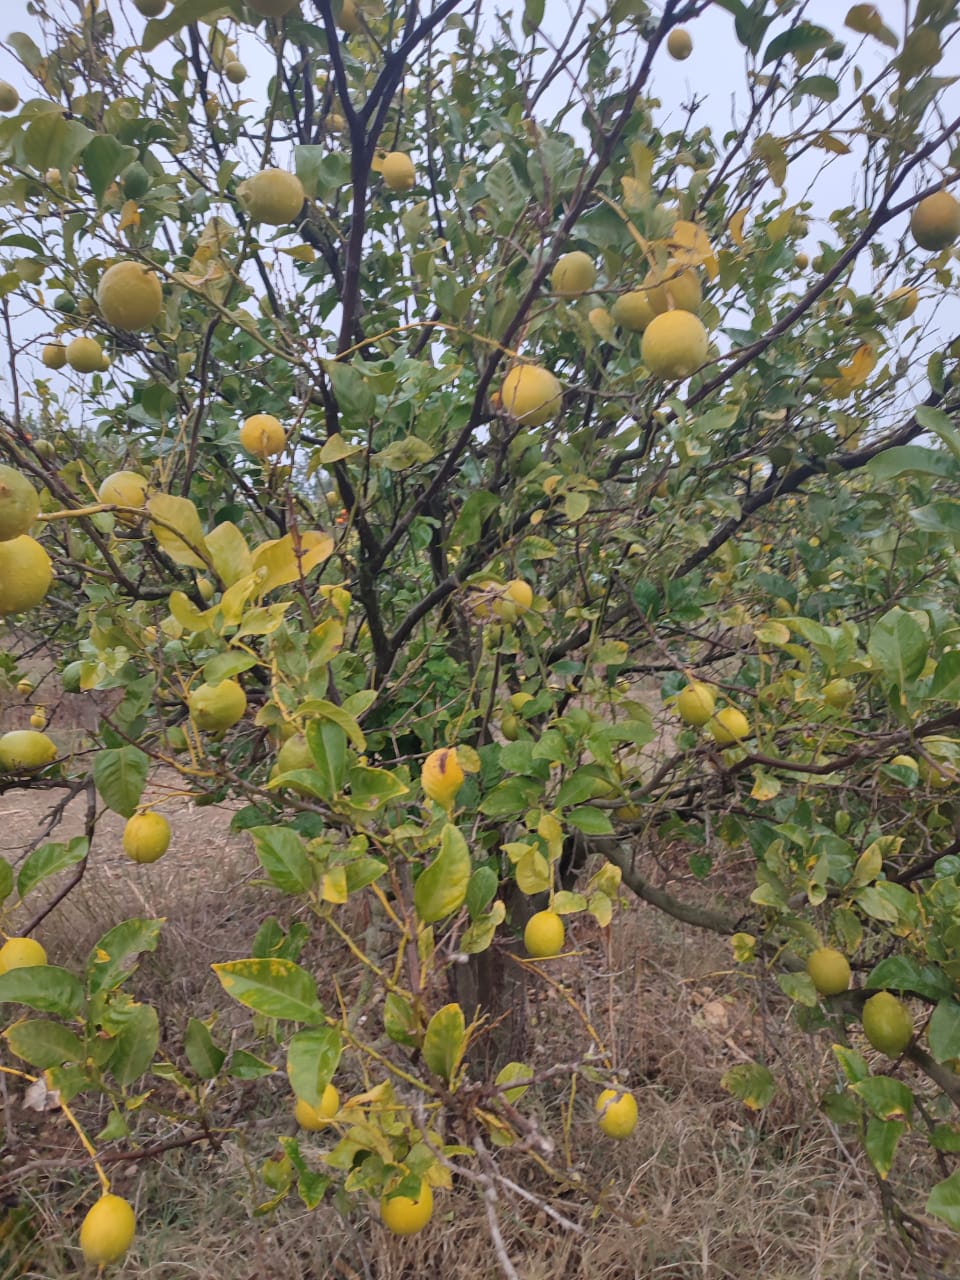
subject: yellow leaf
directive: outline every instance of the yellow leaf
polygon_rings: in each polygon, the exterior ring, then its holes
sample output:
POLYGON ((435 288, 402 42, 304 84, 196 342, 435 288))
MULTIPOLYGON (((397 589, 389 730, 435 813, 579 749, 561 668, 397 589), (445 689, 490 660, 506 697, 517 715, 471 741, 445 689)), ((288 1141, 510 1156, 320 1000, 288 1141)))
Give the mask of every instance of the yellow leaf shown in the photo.
POLYGON ((549 857, 552 862, 561 857, 563 845, 564 834, 562 825, 552 814, 544 813, 541 817, 537 827, 537 832, 547 843, 549 857))
POLYGON ((649 190, 651 182, 652 169, 655 157, 653 151, 647 146, 640 142, 633 142, 629 149, 634 168, 634 176, 638 183, 642 184, 649 190))
POLYGON ((757 768, 754 772, 754 785, 751 792, 751 798, 760 801, 766 801, 774 798, 780 793, 781 785, 779 780, 766 774, 757 768))
POLYGON ((737 932, 730 939, 734 955, 736 963, 747 963, 753 960, 755 956, 756 936, 743 932, 737 932))
POLYGON ((730 218, 728 222, 728 231, 733 242, 741 249, 744 245, 744 235, 743 231, 745 218, 748 212, 748 207, 743 207, 734 213, 730 218))
POLYGON ((673 260, 693 266, 702 266, 709 279, 715 279, 718 273, 718 265, 716 255, 706 231, 694 222, 682 220, 675 223, 667 243, 673 260))
POLYGON ((759 137, 753 146, 753 154, 763 161, 771 179, 777 186, 784 188, 787 170, 787 158, 781 141, 770 134, 764 134, 759 137))
POLYGON ((840 397, 863 385, 877 364, 877 357, 872 346, 864 343, 858 349, 849 364, 840 366, 840 378, 824 378, 824 386, 840 397))
POLYGON ((340 433, 332 433, 322 447, 320 453, 320 460, 325 465, 353 457, 364 452, 362 447, 348 443, 340 433))
POLYGON ((552 878, 550 865, 539 850, 532 847, 527 853, 522 856, 516 864, 516 876, 517 884, 523 894, 530 895, 548 891, 550 887, 552 878))
POLYGON ((251 573, 233 583, 225 592, 216 607, 222 616, 226 626, 234 626, 238 624, 243 616, 247 604, 257 587, 257 580, 255 574, 251 573))
POLYGON ((621 180, 623 191, 623 204, 628 209, 641 209, 648 203, 650 187, 625 174, 621 180))
POLYGON ((287 534, 282 538, 262 544, 254 550, 251 568, 258 579, 258 594, 262 596, 279 587, 299 581, 331 555, 334 547, 333 538, 320 531, 307 531, 300 534, 287 534))
POLYGON ((175 563, 202 569, 207 568, 211 559, 198 513, 193 503, 187 499, 168 494, 160 493, 151 497, 147 505, 151 520, 150 529, 158 544, 175 563))
POLYGON ((281 249, 280 252, 296 260, 309 264, 314 262, 316 258, 316 254, 312 246, 305 244, 295 246, 281 249))
POLYGON ((794 208, 790 207, 784 210, 767 225, 766 232, 771 243, 776 243, 783 239, 790 230, 794 215, 794 208))
POLYGON ((613 903, 605 893, 597 891, 588 899, 588 909, 602 928, 608 927, 612 919, 613 903))
POLYGON ((131 226, 136 227, 140 226, 140 214, 136 200, 127 200, 122 207, 118 230, 121 231, 131 226))
POLYGON ((225 521, 214 528, 206 537, 207 546, 212 558, 213 567, 225 586, 229 586, 250 572, 251 564, 250 552, 243 535, 237 526, 229 521, 225 521))
POLYGON ((214 610, 203 611, 197 608, 182 591, 173 591, 169 598, 169 605, 171 613, 176 620, 185 631, 195 632, 204 630, 210 627, 214 610))
POLYGON ((321 896, 324 901, 336 904, 342 904, 347 902, 349 895, 347 883, 346 867, 334 867, 321 878, 321 896))

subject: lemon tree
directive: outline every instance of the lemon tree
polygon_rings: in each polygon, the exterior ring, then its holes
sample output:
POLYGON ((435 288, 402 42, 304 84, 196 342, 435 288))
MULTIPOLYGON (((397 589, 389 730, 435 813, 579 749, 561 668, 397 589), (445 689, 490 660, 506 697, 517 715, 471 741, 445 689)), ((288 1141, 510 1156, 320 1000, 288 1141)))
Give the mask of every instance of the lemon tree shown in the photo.
MULTIPOLYGON (((631 897, 730 941, 732 962, 779 999, 794 1033, 828 1035, 838 1069, 822 1108, 864 1147, 893 1204, 918 1166, 897 1156, 908 1130, 932 1150, 920 1210, 960 1230, 960 851, 955 834, 960 783, 960 345, 945 306, 958 277, 960 150, 950 55, 959 35, 955 4, 926 0, 890 27, 872 5, 816 21, 789 3, 602 3, 561 19, 535 0, 502 24, 486 2, 369 0, 112 0, 89 7, 50 3, 44 28, 12 35, 18 84, 0 86, 0 201, 16 229, 1 244, 0 305, 9 328, 11 393, 0 413, 0 676, 11 707, 29 645, 64 689, 98 708, 79 748, 20 720, 0 725, 0 791, 88 792, 91 817, 82 837, 56 830, 0 874, 7 965, 0 991, 11 1078, 57 1089, 88 1150, 135 1144, 169 1124, 164 1089, 196 1103, 198 1142, 217 1128, 231 1088, 285 1073, 301 1129, 277 1123, 277 1151, 260 1168, 265 1214, 290 1195, 424 1236, 456 1172, 476 1176, 490 1214, 513 1193, 483 1163, 492 1146, 565 1153, 537 1166, 571 1197, 569 1120, 538 1146, 522 1099, 546 1078, 517 1058, 524 985, 562 983, 590 930, 615 930, 631 897), (229 802, 252 866, 289 905, 251 935, 248 954, 214 963, 222 997, 174 1028, 137 996, 137 958, 157 948, 162 919, 116 920, 77 973, 42 955, 45 922, 100 856, 103 811, 125 819, 125 866, 188 856, 143 795, 160 768, 196 803, 229 802), (735 129, 667 102, 678 68, 710 54, 704 11, 727 32, 735 129), (365 1014, 303 959, 311 939, 334 939, 365 971, 365 1014), (649 853, 664 844, 704 883, 688 895, 663 883, 649 853), (256 1047, 240 1051, 216 1026, 228 1003, 256 1047), (729 902, 729 862, 752 867, 750 888, 729 902), (842 197, 810 178, 810 163, 842 176, 842 197), (83 1126, 100 1109, 114 1117, 98 1137, 83 1126)), ((642 1083, 580 1008, 581 1060, 564 1067, 565 1111, 605 1137, 631 1142, 642 1083)), ((138 1246, 101 1163, 102 1192, 73 1247, 104 1264, 138 1246)), ((721 1080, 749 1109, 761 1109, 790 1082, 769 1046, 721 1080)))

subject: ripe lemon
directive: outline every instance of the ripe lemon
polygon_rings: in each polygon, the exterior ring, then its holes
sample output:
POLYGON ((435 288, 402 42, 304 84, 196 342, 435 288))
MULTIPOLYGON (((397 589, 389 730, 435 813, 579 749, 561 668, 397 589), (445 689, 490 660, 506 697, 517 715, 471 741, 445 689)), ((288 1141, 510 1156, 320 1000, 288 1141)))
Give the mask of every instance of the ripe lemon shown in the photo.
POLYGON ((89 373, 101 371, 104 354, 100 345, 95 339, 87 337, 79 337, 72 340, 66 348, 66 360, 72 369, 81 373, 89 373))
POLYGON ((591 290, 596 282, 596 267, 588 254, 582 251, 572 251, 560 257, 553 269, 551 277, 551 287, 553 292, 564 297, 577 297, 591 290))
POLYGON ((699 727, 707 723, 713 714, 715 706, 715 692, 710 685, 692 680, 677 697, 676 706, 681 719, 686 724, 699 727))
POLYGON ((122 839, 124 851, 131 860, 144 864, 155 862, 167 851, 171 837, 171 830, 168 820, 161 814, 150 811, 133 815, 126 823, 122 839))
POLYGON ((97 292, 98 305, 103 318, 113 327, 127 331, 137 331, 152 327, 160 317, 163 306, 162 288, 158 276, 140 263, 128 260, 116 263, 107 269, 100 280, 97 292))
POLYGON ((240 429, 240 440, 243 447, 255 457, 264 458, 281 453, 286 444, 286 430, 276 417, 270 414, 257 413, 247 418, 240 429))
POLYGON ((253 220, 276 226, 286 225, 295 220, 301 211, 305 198, 304 187, 296 175, 280 169, 266 169, 254 175, 239 186, 237 194, 243 206, 253 220))
POLYGON ((27 697, 34 691, 35 686, 33 681, 29 678, 23 678, 17 684, 16 689, 22 696, 27 697))
POLYGON ((247 0, 249 7, 255 12, 262 16, 277 18, 284 16, 297 7, 299 0, 247 0))
POLYGON ((893 308, 897 320, 903 320, 912 316, 916 310, 919 302, 919 293, 916 288, 904 286, 895 290, 885 299, 885 303, 893 308))
POLYGON ((12 112, 18 105, 20 100, 18 90, 6 81, 0 81, 0 111, 5 112, 12 112))
POLYGON ((26 730, 12 730, 0 736, 0 771, 20 773, 35 770, 46 766, 56 759, 58 753, 56 745, 46 734, 32 729, 26 730))
POLYGON ((655 314, 662 314, 672 308, 694 313, 699 309, 702 299, 702 294, 699 276, 694 268, 670 261, 661 269, 652 270, 644 279, 643 284, 649 304, 655 314))
POLYGON ((47 964, 47 956, 42 944, 29 937, 15 937, 7 940, 0 948, 0 975, 16 969, 43 965, 47 964))
POLYGON ((890 759, 889 764, 912 770, 915 774, 919 775, 919 768, 917 760, 913 757, 905 754, 900 754, 890 759))
POLYGON ((140 14, 146 17, 156 17, 163 13, 166 6, 167 0, 133 0, 134 6, 140 14))
POLYGON ((448 808, 450 807, 457 792, 465 780, 465 774, 458 761, 456 747, 433 750, 425 759, 421 773, 421 784, 426 795, 432 800, 448 808))
POLYGON ((837 995, 849 989, 851 978, 851 970, 847 958, 837 948, 821 947, 811 953, 807 961, 806 970, 819 994, 830 996, 837 995))
POLYGON ((37 706, 31 715, 29 721, 32 728, 38 730, 43 730, 47 724, 47 717, 45 708, 41 706, 37 706))
POLYGON ((867 1000, 863 1007, 862 1018, 863 1030, 871 1046, 891 1058, 899 1056, 913 1038, 913 1023, 908 1010, 904 1004, 889 992, 882 991, 867 1000))
POLYGON ((125 470, 113 473, 104 479, 98 490, 99 501, 104 504, 115 504, 119 506, 139 509, 145 507, 147 500, 147 481, 145 477, 135 472, 125 470))
POLYGON ((313 759, 304 733, 298 732, 285 740, 278 753, 276 763, 278 772, 282 773, 313 768, 313 759))
POLYGON ((731 745, 741 741, 751 736, 749 721, 742 711, 733 706, 726 706, 709 719, 708 730, 717 743, 723 745, 731 745))
POLYGON ((932 251, 942 250, 953 243, 960 235, 960 203, 948 191, 940 191, 923 199, 915 206, 910 219, 910 228, 916 242, 921 248, 932 251))
POLYGON ((67 363, 66 347, 60 342, 46 344, 42 350, 41 359, 44 366, 53 370, 61 370, 67 363))
POLYGON ((34 607, 44 598, 51 584, 53 575, 51 561, 45 549, 34 539, 28 535, 20 536, 0 542, 0 616, 18 613, 34 607))
POLYGON ((28 479, 19 472, 5 464, 0 464, 0 541, 8 541, 27 533, 39 513, 39 496, 28 479))
POLYGON ((384 1225, 396 1235, 407 1236, 417 1233, 426 1226, 433 1214, 434 1202, 432 1190, 429 1184, 422 1180, 418 1196, 410 1197, 399 1195, 390 1196, 384 1195, 380 1201, 381 1214, 384 1225))
POLYGON ((319 1107, 314 1107, 303 1099, 297 1099, 295 1107, 295 1118, 300 1127, 309 1131, 317 1131, 326 1127, 330 1118, 336 1115, 340 1107, 340 1100, 338 1091, 332 1084, 328 1084, 324 1090, 319 1107))
POLYGON ((124 1256, 133 1240, 136 1228, 136 1221, 133 1207, 121 1197, 108 1193, 100 1197, 84 1218, 80 1231, 80 1245, 87 1262, 100 1265, 116 1262, 124 1256))
POLYGON ((416 183, 416 172, 412 161, 407 153, 396 151, 388 153, 383 159, 381 173, 384 183, 391 191, 405 191, 411 189, 416 183))
POLYGON ((562 951, 565 940, 565 931, 563 921, 559 914, 549 909, 545 909, 533 914, 526 924, 523 937, 525 949, 530 956, 536 958, 549 958, 557 955, 562 951))
POLYGON ((525 580, 515 579, 507 582, 489 605, 493 615, 501 620, 512 623, 532 608, 534 596, 533 590, 525 580))
POLYGON ((824 699, 828 705, 837 709, 844 709, 850 705, 856 694, 856 688, 850 680, 838 678, 827 683, 823 690, 824 699))
POLYGON ((688 378, 706 361, 709 345, 707 332, 699 318, 688 311, 675 310, 654 316, 644 332, 641 349, 642 359, 650 373, 657 377, 669 380, 688 378))
POLYGON ((191 718, 199 729, 210 732, 223 731, 237 723, 244 715, 247 705, 246 693, 235 679, 226 679, 217 684, 204 683, 192 691, 188 698, 188 707, 191 718))
POLYGON ((522 424, 528 426, 538 426, 546 423, 558 415, 562 402, 562 389, 560 383, 551 372, 537 365, 527 364, 514 367, 505 377, 501 391, 501 404, 504 411, 522 424))
POLYGON ((636 1126, 638 1119, 638 1106, 635 1098, 630 1092, 610 1089, 603 1091, 597 1099, 595 1106, 598 1117, 598 1125, 602 1132, 612 1138, 620 1140, 629 1136, 636 1126))
POLYGON ((671 57, 680 61, 685 60, 690 56, 693 46, 692 39, 686 29, 677 27, 670 31, 667 40, 667 50, 671 57))
POLYGON ((244 65, 238 60, 231 60, 224 65, 224 74, 229 81, 234 84, 240 84, 244 82, 247 77, 247 71, 244 65))
POLYGON ((633 332, 643 332, 654 318, 655 313, 645 290, 640 289, 627 292, 618 297, 612 305, 610 311, 611 316, 618 325, 633 332))

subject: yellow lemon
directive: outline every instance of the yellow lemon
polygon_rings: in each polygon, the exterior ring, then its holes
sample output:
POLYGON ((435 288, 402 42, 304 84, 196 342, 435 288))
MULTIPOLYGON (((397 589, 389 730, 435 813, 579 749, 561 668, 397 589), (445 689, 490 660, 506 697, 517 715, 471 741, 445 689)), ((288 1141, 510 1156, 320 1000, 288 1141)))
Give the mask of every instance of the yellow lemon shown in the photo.
POLYGON ((577 297, 592 289, 596 281, 596 267, 588 254, 582 251, 572 251, 560 257, 553 269, 551 277, 551 287, 553 292, 563 297, 577 297))
POLYGON ((733 706, 725 706, 708 721, 708 730, 717 743, 723 745, 731 745, 752 736, 749 721, 742 711, 733 706))
POLYGON ((806 965, 807 972, 819 994, 831 996, 836 995, 849 989, 851 978, 851 971, 849 963, 845 955, 837 949, 828 947, 820 947, 809 955, 806 965))
POLYGON ((713 714, 715 705, 715 692, 710 685, 692 680, 677 697, 676 706, 681 719, 686 724, 699 727, 707 723, 713 714))
POLYGON ((296 175, 280 169, 266 169, 248 179, 239 186, 237 195, 252 220, 276 226, 289 224, 299 215, 306 197, 302 184, 296 175))
POLYGON ((243 447, 255 457, 265 458, 282 452, 286 444, 286 430, 276 417, 270 414, 258 413, 247 418, 240 429, 240 440, 243 447))
POLYGON ((667 50, 671 57, 680 61, 685 60, 690 56, 693 47, 692 38, 686 29, 678 27, 670 31, 667 40, 667 50))
POLYGON ((340 1106, 340 1100, 338 1091, 332 1084, 328 1084, 324 1090, 319 1107, 314 1107, 303 1099, 297 1099, 295 1107, 295 1118, 300 1127, 309 1131, 317 1131, 326 1127, 330 1119, 338 1113, 340 1106))
POLYGON ((27 478, 19 472, 4 464, 0 464, 0 541, 8 541, 27 533, 39 513, 39 495, 27 478))
POLYGON ((523 938, 526 951, 533 958, 549 958, 557 955, 562 951, 565 940, 565 931, 563 921, 559 914, 549 909, 545 909, 532 915, 525 926, 523 938))
POLYGON ((0 736, 0 771, 16 773, 26 772, 45 767, 56 759, 58 752, 55 743, 45 734, 33 729, 12 730, 0 736))
POLYGON ((66 360, 72 369, 81 373, 89 373, 96 372, 101 370, 104 354, 100 345, 95 339, 82 336, 72 340, 66 347, 66 360))
POLYGON ((0 541, 0 616, 18 613, 34 607, 45 597, 52 581, 53 574, 51 561, 45 549, 33 538, 25 534, 8 540, 0 541))
POLYGON ((126 823, 122 839, 124 851, 131 860, 143 864, 155 862, 167 851, 171 837, 171 829, 168 820, 161 814, 150 811, 133 815, 126 823))
POLYGON ((889 992, 881 991, 867 1000, 862 1010, 862 1024, 865 1035, 872 1047, 892 1058, 898 1057, 912 1040, 914 1030, 911 1017, 905 1005, 889 992))
POLYGON ((283 742, 277 756, 277 768, 280 773, 313 768, 313 760, 305 734, 301 732, 295 732, 283 742))
POLYGON ((133 1207, 121 1197, 108 1193, 100 1197, 84 1218, 80 1231, 80 1245, 85 1258, 92 1264, 103 1265, 115 1262, 122 1258, 129 1248, 135 1235, 136 1221, 133 1207))
POLYGON ((670 260, 662 269, 651 270, 642 282, 648 301, 654 313, 661 314, 672 308, 694 313, 699 309, 702 299, 700 280, 695 269, 670 260))
POLYGON ((630 1092, 611 1089, 603 1091, 597 1099, 595 1106, 598 1117, 598 1125, 602 1132, 612 1138, 620 1140, 626 1138, 633 1132, 638 1120, 638 1106, 635 1098, 630 1092))
POLYGON ((223 731, 237 723, 244 715, 247 705, 246 693, 235 679, 226 679, 216 684, 204 683, 192 691, 188 698, 188 707, 191 718, 199 729, 210 732, 223 731))
POLYGON ((829 681, 824 687, 823 692, 824 700, 832 707, 838 709, 844 709, 850 705, 856 694, 856 688, 850 680, 840 678, 829 681))
POLYGON ((513 623, 521 616, 529 611, 533 604, 534 594, 532 589, 526 581, 521 579, 515 579, 507 582, 498 592, 490 604, 490 609, 494 616, 506 622, 513 623))
POLYGON ((45 367, 55 370, 61 370, 67 363, 66 347, 61 342, 48 343, 42 348, 41 360, 45 367))
POLYGON ((47 964, 47 956, 42 944, 29 937, 12 937, 0 947, 0 975, 20 968, 40 966, 47 964))
POLYGON ((674 310, 655 315, 644 331, 641 349, 642 360, 652 375, 668 380, 685 379, 695 372, 706 360, 709 346, 707 332, 699 318, 688 311, 674 310))
POLYGON ((433 1214, 434 1202, 432 1190, 428 1183, 422 1180, 419 1194, 415 1198, 401 1195, 383 1196, 380 1203, 381 1215, 385 1226, 396 1235, 407 1236, 415 1234, 426 1226, 433 1214))
POLYGON ((655 313, 645 290, 640 289, 627 292, 619 296, 611 306, 610 313, 613 319, 620 327, 635 332, 643 332, 654 318, 655 313))
POLYGON ((421 774, 421 784, 426 795, 432 800, 448 808, 452 805, 454 797, 465 780, 465 774, 458 761, 456 747, 433 750, 425 759, 421 774))
POLYGON ((381 175, 386 186, 393 191, 405 191, 411 189, 416 183, 416 172, 412 161, 407 153, 396 151, 387 154, 382 161, 381 175))
POLYGON ((514 367, 505 377, 500 394, 502 409, 523 425, 532 426, 542 425, 556 417, 562 405, 562 389, 560 383, 551 372, 537 365, 526 364, 514 367))
POLYGON ((47 717, 45 708, 41 706, 37 706, 30 717, 30 724, 33 729, 38 730, 43 730, 47 724, 47 717))
POLYGON ((912 316, 916 310, 919 302, 919 293, 916 288, 904 286, 895 290, 885 299, 886 304, 892 307, 898 320, 903 320, 912 316))
POLYGON ((108 268, 101 278, 97 289, 97 299, 100 312, 109 325, 127 331, 137 331, 153 327, 163 311, 163 296, 160 280, 154 272, 137 262, 128 260, 117 263, 108 268))
POLYGON ((929 251, 937 251, 947 247, 960 237, 960 203, 948 191, 940 191, 925 198, 916 205, 911 215, 910 222, 911 231, 918 246, 929 251))
POLYGON ((148 484, 146 478, 138 473, 126 470, 113 473, 104 479, 97 490, 100 503, 132 508, 142 508, 146 506, 148 484))

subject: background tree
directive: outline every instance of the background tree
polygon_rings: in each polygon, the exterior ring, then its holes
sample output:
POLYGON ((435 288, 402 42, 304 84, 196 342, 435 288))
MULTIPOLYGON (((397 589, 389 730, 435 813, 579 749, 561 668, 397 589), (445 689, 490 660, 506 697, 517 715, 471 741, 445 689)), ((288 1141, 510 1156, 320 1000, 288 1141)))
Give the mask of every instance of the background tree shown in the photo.
MULTIPOLYGON (((841 1080, 822 1105, 860 1135, 882 1179, 908 1126, 925 1128, 940 1159, 927 1209, 960 1229, 960 1084, 957 590, 960 458, 955 338, 942 327, 957 271, 959 118, 948 113, 958 22, 955 0, 922 0, 895 34, 872 6, 856 5, 830 30, 795 3, 618 3, 562 21, 529 0, 515 28, 478 1, 277 0, 51 4, 34 3, 45 41, 10 36, 23 76, 0 100, 6 269, 0 281, 9 364, 0 519, 0 610, 56 660, 65 689, 102 692, 102 714, 83 749, 51 756, 42 721, 0 739, 3 787, 89 793, 87 833, 0 867, 10 933, 33 934, 94 858, 102 804, 130 819, 123 845, 135 862, 163 856, 170 825, 141 802, 151 768, 174 768, 199 801, 236 800, 264 874, 292 903, 252 938, 249 958, 215 966, 225 992, 252 1011, 260 1056, 229 1057, 200 1010, 169 1044, 127 970, 158 938, 161 920, 118 921, 77 975, 15 936, 0 954, 13 1074, 41 1071, 81 1127, 83 1099, 105 1092, 119 1119, 101 1143, 131 1134, 146 1076, 180 1083, 286 1070, 304 1129, 332 1125, 335 1139, 318 1165, 290 1138, 262 1173, 276 1200, 295 1187, 309 1207, 339 1191, 377 1196, 392 1230, 418 1231, 456 1168, 491 1191, 491 1240, 506 1275, 490 1147, 516 1145, 563 1181, 563 1162, 519 1102, 523 1086, 551 1078, 523 1063, 531 1036, 518 992, 541 981, 586 917, 613 929, 621 891, 731 940, 737 962, 775 975, 804 1029, 833 1034, 841 1080), (718 10, 729 16, 743 61, 732 127, 664 116, 655 92, 718 10), (371 991, 352 1009, 310 966, 311 940, 331 930, 360 962, 371 991), (657 883, 655 853, 670 841, 715 893, 684 900, 657 883), (756 860, 756 888, 731 902, 710 876, 730 849, 756 860), (345 1108, 333 1084, 343 1059, 369 1083, 345 1108), (837 172, 839 208, 820 207, 822 177, 837 172)), ((584 1056, 561 1073, 589 1095, 605 1135, 629 1135, 637 1104, 585 1018, 584 1056)), ((122 1257, 133 1229, 122 1202, 103 1198, 80 1241, 90 1259, 122 1257)), ((777 1084, 766 1062, 732 1069, 724 1085, 754 1109, 769 1103, 777 1084)), ((21 677, 12 644, 4 665, 11 685, 21 677)))

